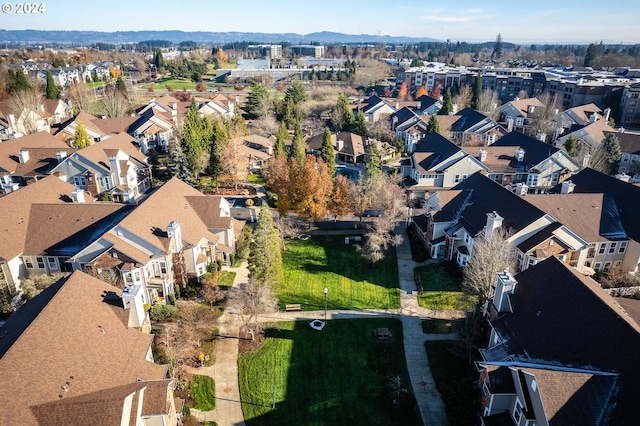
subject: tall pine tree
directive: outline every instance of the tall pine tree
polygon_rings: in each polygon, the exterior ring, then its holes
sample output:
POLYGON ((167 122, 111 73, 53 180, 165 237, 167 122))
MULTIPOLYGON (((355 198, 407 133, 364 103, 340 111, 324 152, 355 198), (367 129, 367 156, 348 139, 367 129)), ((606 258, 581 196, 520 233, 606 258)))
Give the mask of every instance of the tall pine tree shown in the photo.
POLYGON ((436 115, 434 113, 432 116, 431 114, 429 121, 427 125, 427 129, 426 130, 427 134, 434 132, 439 132, 439 122, 436 115))
POLYGON ((175 144, 170 154, 169 162, 168 166, 168 170, 171 176, 176 177, 186 183, 190 185, 194 184, 190 166, 188 159, 181 147, 180 144, 175 144))
POLYGON ((371 142, 367 145, 366 150, 365 172, 367 179, 371 180, 379 178, 382 174, 381 169, 381 156, 377 145, 375 142, 371 142))
POLYGON ((58 89, 54 81, 52 74, 48 71, 47 70, 46 77, 46 89, 45 91, 47 100, 48 99, 58 99, 60 98, 60 94, 58 89))
POLYGON ((251 278, 261 285, 266 285, 272 288, 276 288, 284 283, 284 272, 278 232, 275 227, 269 206, 264 202, 260 211, 256 228, 253 233, 248 261, 250 274, 251 278))
POLYGON ((447 88, 444 95, 443 105, 439 112, 437 113, 440 115, 448 115, 453 112, 453 106, 451 88, 447 88))
POLYGON ((286 144, 286 140, 289 138, 289 134, 285 125, 283 121, 282 123, 281 121, 279 129, 276 136, 276 140, 274 144, 274 156, 281 156, 285 157, 287 154, 286 144))
POLYGON ((321 148, 321 155, 322 159, 326 165, 328 170, 329 175, 333 178, 335 175, 336 171, 335 154, 335 150, 332 142, 331 133, 328 127, 326 127, 324 132, 322 145, 321 148))
POLYGON ((304 139, 300 123, 296 121, 295 127, 292 147, 291 154, 291 158, 295 159, 301 170, 304 165, 306 157, 306 152, 304 144, 304 139))

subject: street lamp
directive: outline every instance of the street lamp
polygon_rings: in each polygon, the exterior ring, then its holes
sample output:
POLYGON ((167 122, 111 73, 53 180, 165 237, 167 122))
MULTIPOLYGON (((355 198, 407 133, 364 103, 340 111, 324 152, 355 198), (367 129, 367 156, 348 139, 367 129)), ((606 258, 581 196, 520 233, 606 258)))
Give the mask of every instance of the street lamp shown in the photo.
POLYGON ((327 319, 327 300, 328 288, 325 287, 324 289, 325 301, 325 313, 324 318, 325 316, 325 322, 327 319))

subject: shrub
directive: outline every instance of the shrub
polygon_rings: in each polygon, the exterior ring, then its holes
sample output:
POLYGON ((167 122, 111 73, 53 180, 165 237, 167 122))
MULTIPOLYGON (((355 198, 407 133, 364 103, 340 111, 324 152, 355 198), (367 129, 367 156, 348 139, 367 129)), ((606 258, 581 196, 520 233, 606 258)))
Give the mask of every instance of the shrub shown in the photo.
POLYGON ((175 305, 175 296, 173 294, 169 294, 168 297, 169 301, 171 305, 175 305))
POLYGON ((151 304, 147 303, 143 305, 144 311, 147 312, 150 310, 151 306, 151 304))
POLYGON ((161 321, 165 320, 169 318, 177 311, 177 307, 171 305, 157 304, 151 307, 150 314, 150 318, 155 321, 161 321))
POLYGON ((107 192, 104 192, 99 195, 99 201, 113 201, 113 195, 107 192))
POLYGON ((181 297, 180 286, 177 284, 176 283, 174 287, 175 297, 179 299, 181 297))

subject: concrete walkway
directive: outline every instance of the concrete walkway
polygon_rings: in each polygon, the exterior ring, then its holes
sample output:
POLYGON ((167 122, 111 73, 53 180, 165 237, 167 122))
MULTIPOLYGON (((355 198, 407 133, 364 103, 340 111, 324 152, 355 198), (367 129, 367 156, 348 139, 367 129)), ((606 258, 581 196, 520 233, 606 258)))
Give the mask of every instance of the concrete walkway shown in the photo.
POLYGON ((448 421, 441 396, 435 386, 433 376, 430 368, 424 343, 427 339, 421 327, 422 318, 445 318, 450 319, 464 317, 464 312, 443 311, 434 316, 436 312, 425 309, 418 306, 417 293, 414 276, 414 268, 420 265, 412 260, 409 240, 404 229, 399 228, 395 231, 403 236, 403 243, 396 248, 397 256, 402 316, 405 355, 411 383, 422 418, 424 425, 444 426, 448 425, 448 421))

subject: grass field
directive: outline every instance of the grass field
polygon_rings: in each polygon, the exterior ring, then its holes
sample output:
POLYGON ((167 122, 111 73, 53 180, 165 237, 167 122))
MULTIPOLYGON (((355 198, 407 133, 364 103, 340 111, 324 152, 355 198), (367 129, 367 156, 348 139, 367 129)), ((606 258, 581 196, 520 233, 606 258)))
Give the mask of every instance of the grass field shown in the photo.
POLYGON ((305 240, 288 240, 286 244, 287 250, 283 252, 283 262, 285 270, 285 286, 275 290, 282 306, 289 303, 300 303, 303 310, 315 310, 324 309, 324 288, 328 288, 327 301, 328 309, 398 308, 400 304, 397 265, 395 250, 390 251, 385 258, 374 268, 357 252, 354 245, 346 245, 342 236, 318 236, 305 240))
POLYGON ((250 426, 271 425, 422 425, 408 380, 402 344, 402 326, 399 321, 391 319, 367 319, 363 320, 331 320, 321 332, 309 328, 308 322, 280 323, 277 329, 268 329, 266 341, 254 352, 239 355, 239 378, 243 412, 246 424, 250 426), (402 386, 410 390, 403 393, 397 406, 393 402, 394 395, 388 384, 390 375, 400 375, 402 386), (387 327, 393 332, 392 342, 379 343, 374 341, 373 330, 378 327, 387 327), (276 409, 271 409, 276 384, 276 409))
POLYGON ((443 264, 432 263, 428 265, 416 267, 414 271, 420 278, 424 292, 418 296, 418 302, 420 306, 431 309, 440 310, 474 310, 477 303, 477 296, 466 294, 461 291, 460 286, 462 280, 461 278, 446 271, 443 264))
POLYGON ((463 426, 475 424, 475 418, 478 408, 478 392, 474 385, 478 378, 477 370, 464 359, 453 355, 452 348, 456 343, 452 341, 426 341, 425 346, 436 386, 442 397, 451 426, 463 426))
POLYGON ((167 90, 169 85, 174 90, 181 90, 185 88, 188 90, 195 90, 196 83, 190 80, 186 79, 172 79, 168 77, 158 79, 155 83, 140 86, 144 89, 152 88, 155 90, 167 90))
POLYGON ((448 333, 457 332, 459 328, 459 320, 432 319, 428 319, 423 321, 422 322, 422 327, 423 333, 428 334, 444 334, 448 333))
POLYGON ((233 284, 234 280, 236 276, 236 272, 232 271, 221 271, 220 276, 218 280, 218 285, 221 289, 225 289, 231 287, 233 284))
POLYGON ((212 411, 215 407, 215 385, 213 380, 210 376, 194 375, 189 388, 191 397, 196 401, 195 408, 204 411, 212 411))

